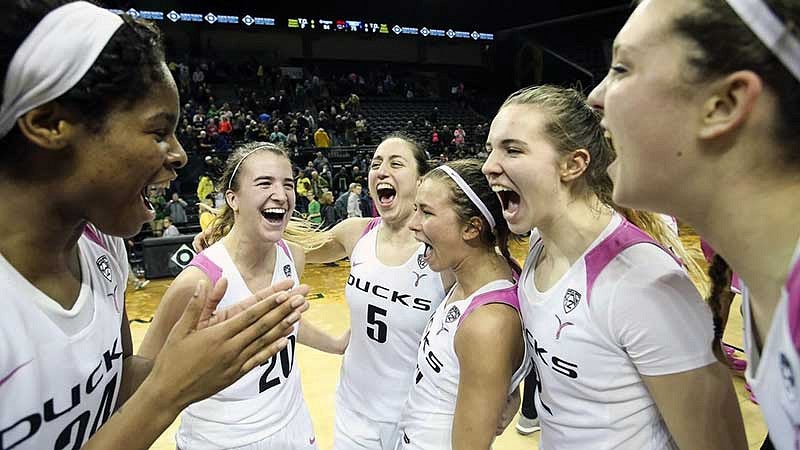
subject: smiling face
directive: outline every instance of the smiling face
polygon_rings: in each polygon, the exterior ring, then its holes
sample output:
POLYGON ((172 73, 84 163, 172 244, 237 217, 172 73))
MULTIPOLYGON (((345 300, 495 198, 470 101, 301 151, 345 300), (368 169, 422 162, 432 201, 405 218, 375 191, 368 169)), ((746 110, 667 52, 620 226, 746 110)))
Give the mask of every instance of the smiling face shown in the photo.
MULTIPOLYGON (((613 201, 626 206, 657 211, 671 210, 670 204, 678 194, 678 189, 664 189, 680 180, 685 191, 687 181, 705 178, 697 172, 700 165, 698 159, 699 142, 696 125, 701 122, 704 90, 701 86, 687 84, 686 79, 693 72, 687 58, 695 50, 692 43, 674 33, 673 24, 677 17, 693 7, 694 0, 646 0, 639 5, 615 39, 611 69, 606 77, 590 96, 589 101, 592 106, 603 111, 603 125, 617 153, 617 160, 609 166, 608 172, 614 183, 613 201)), ((683 201, 694 201, 694 195, 688 195, 683 201)))
POLYGON ((420 184, 416 194, 416 209, 409 223, 409 227, 414 233, 417 240, 425 244, 425 250, 424 257, 433 271, 439 272, 453 267, 463 259, 463 249, 469 245, 462 239, 462 231, 465 226, 460 220, 453 207, 454 203, 450 197, 451 189, 439 180, 426 178, 420 184))
POLYGON ((533 106, 513 104, 501 108, 492 123, 486 145, 490 153, 482 169, 492 188, 497 194, 503 206, 503 217, 507 222, 511 231, 517 234, 524 234, 551 215, 555 213, 555 201, 567 188, 562 185, 558 167, 559 155, 545 133, 546 115, 533 106))
POLYGON ((235 210, 235 225, 249 235, 259 235, 266 242, 276 242, 281 239, 295 206, 295 192, 290 161, 285 156, 265 150, 258 150, 245 158, 238 171, 233 189, 227 191, 226 196, 229 205, 235 210))
POLYGON ((105 233, 125 237, 135 235, 144 223, 151 221, 156 217, 147 195, 152 190, 164 190, 176 176, 176 170, 186 164, 187 156, 174 134, 178 123, 179 105, 177 89, 166 65, 162 64, 161 79, 149 87, 149 94, 129 107, 113 109, 106 118, 102 130, 96 133, 82 126, 76 127, 76 132, 70 144, 74 149, 74 169, 65 181, 74 204, 68 207, 74 211, 81 211, 81 215, 105 233))
POLYGON ((376 199, 375 205, 379 214, 384 220, 393 221, 403 221, 413 213, 413 206, 417 183, 419 178, 417 165, 413 152, 408 143, 400 139, 387 139, 379 145, 374 154, 371 162, 368 177, 369 190, 372 198, 376 199))

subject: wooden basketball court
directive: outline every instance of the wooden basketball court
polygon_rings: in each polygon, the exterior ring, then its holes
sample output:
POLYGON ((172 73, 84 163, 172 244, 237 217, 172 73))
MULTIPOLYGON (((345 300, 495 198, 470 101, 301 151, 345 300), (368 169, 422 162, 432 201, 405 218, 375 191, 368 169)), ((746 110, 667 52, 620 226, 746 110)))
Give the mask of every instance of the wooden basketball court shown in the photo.
MULTIPOLYGON (((301 373, 304 395, 313 420, 318 443, 320 450, 330 450, 332 446, 333 428, 334 396, 342 357, 327 354, 299 345, 296 352, 301 373)), ((303 316, 334 335, 342 334, 349 326, 349 316, 343 294, 345 282, 349 271, 349 265, 345 260, 335 266, 307 265, 302 281, 312 287, 310 298, 311 309, 303 316)), ((135 291, 129 287, 127 298, 127 312, 130 320, 135 350, 139 346, 160 299, 172 280, 155 280, 143 290, 135 291)), ((767 430, 758 407, 749 400, 742 378, 733 378, 744 417, 750 450, 759 449, 767 430)), ((499 436, 494 445, 495 450, 529 450, 538 448, 538 432, 526 437, 518 435, 514 429, 515 419, 503 435, 499 436)), ((741 348, 743 344, 742 335, 742 319, 739 313, 741 301, 738 295, 731 310, 730 318, 725 337, 726 342, 741 348)), ((172 450, 176 449, 174 437, 178 424, 177 420, 150 448, 158 450, 172 450)), ((527 241, 512 245, 512 253, 519 262, 524 261, 527 249, 527 241)), ((686 233, 682 238, 687 246, 698 249, 699 243, 696 236, 686 233)))

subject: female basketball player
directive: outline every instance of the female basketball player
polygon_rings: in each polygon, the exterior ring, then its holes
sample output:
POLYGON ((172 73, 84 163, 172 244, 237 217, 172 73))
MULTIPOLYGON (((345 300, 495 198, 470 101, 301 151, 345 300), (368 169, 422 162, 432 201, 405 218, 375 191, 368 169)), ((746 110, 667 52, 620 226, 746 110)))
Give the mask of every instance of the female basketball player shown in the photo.
MULTIPOLYGON (((248 301, 249 309, 241 307, 210 315, 221 295, 200 283, 186 295, 188 304, 155 362, 133 356, 129 325, 125 314, 126 254, 122 236, 131 236, 155 217, 143 194, 148 186, 166 186, 187 159, 174 134, 179 108, 177 89, 165 62, 158 29, 148 24, 121 17, 85 2, 40 1, 7 2, 0 18, 0 78, 3 82, 0 122, 0 285, 4 297, 0 336, 0 448, 147 449, 184 407, 223 388, 289 343, 281 337, 300 316, 293 306, 308 307, 300 297, 275 308, 275 298, 255 303, 273 290, 262 291, 248 301)), ((286 290, 288 282, 275 285, 286 290)))
POLYGON ((609 172, 615 181, 614 199, 621 203, 667 212, 687 221, 728 261, 744 282, 745 345, 748 355, 747 378, 761 406, 775 448, 792 449, 800 445, 800 312, 800 270, 798 265, 800 216, 796 213, 800 191, 800 160, 797 148, 800 138, 800 42, 796 26, 800 21, 800 3, 786 0, 761 1, 660 0, 641 3, 616 38, 612 67, 603 84, 592 94, 592 104, 605 112, 604 123, 620 156, 609 172), (682 180, 680 189, 664 189, 663 180, 682 180), (624 125, 637 116, 636 127, 624 125))
POLYGON ((508 397, 524 378, 528 370, 515 281, 520 268, 508 253, 509 229, 502 216, 502 206, 481 172, 481 162, 477 160, 462 160, 438 167, 423 178, 416 195, 416 212, 409 225, 426 250, 424 259, 434 271, 452 270, 457 280, 447 297, 435 311, 425 330, 418 350, 415 383, 407 399, 396 437, 396 449, 490 449, 508 397))
MULTIPOLYGON (((186 304, 186 294, 200 281, 214 283, 223 275, 228 281, 227 290, 218 307, 226 307, 275 282, 288 278, 299 284, 305 260, 303 249, 292 243, 287 244, 282 237, 295 205, 295 194, 290 160, 284 151, 271 143, 252 143, 239 148, 229 158, 219 187, 225 191, 227 205, 212 226, 211 237, 219 240, 195 257, 194 261, 175 280, 166 292, 140 348, 141 356, 155 358, 186 304)), ((275 449, 291 450, 317 448, 311 420, 304 401, 294 354, 296 342, 324 351, 341 354, 345 351, 347 335, 337 341, 302 319, 288 337, 291 345, 226 389, 208 399, 189 406, 183 413, 176 440, 179 448, 188 449, 210 448, 275 449)))
MULTIPOLYGON (((519 282, 519 297, 529 348, 538 380, 537 406, 542 429, 541 446, 547 449, 670 449, 674 448, 731 449, 747 448, 743 426, 728 369, 714 358, 712 346, 712 316, 675 256, 613 209, 609 197, 612 186, 605 169, 614 156, 604 141, 598 115, 586 105, 584 97, 575 90, 544 86, 520 90, 506 100, 492 123, 487 144, 492 152, 482 169, 503 204, 503 214, 513 232, 520 233, 537 228, 531 239, 532 245, 519 282)), ((660 219, 649 214, 626 211, 626 215, 652 228, 655 235, 673 237, 660 219)))
MULTIPOLYGON (((344 294, 350 311, 351 336, 343 361, 337 393, 333 449, 337 450, 388 449, 394 445, 394 433, 414 376, 417 349, 425 326, 452 283, 431 270, 424 258, 425 246, 416 241, 408 226, 414 212, 414 197, 419 178, 429 170, 425 152, 410 139, 398 134, 384 140, 375 150, 368 175, 368 185, 380 218, 348 218, 326 233, 327 244, 306 254, 306 262, 321 263, 337 261, 345 257, 350 257, 351 268, 344 294)), ((287 234, 287 239, 300 242, 315 236, 287 234)), ((197 249, 208 234, 204 234, 194 241, 197 249)))

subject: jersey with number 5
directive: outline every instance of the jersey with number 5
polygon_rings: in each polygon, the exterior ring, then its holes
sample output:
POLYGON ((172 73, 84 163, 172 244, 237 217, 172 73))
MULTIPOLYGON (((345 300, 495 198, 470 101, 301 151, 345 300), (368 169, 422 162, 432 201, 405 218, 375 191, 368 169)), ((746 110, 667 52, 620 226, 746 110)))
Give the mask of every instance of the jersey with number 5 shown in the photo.
MULTIPOLYGON (((265 439, 283 429, 303 406, 304 402, 300 381, 299 368, 295 366, 295 350, 298 327, 295 323, 287 347, 260 366, 255 368, 231 385, 208 399, 190 405, 181 415, 181 425, 176 437, 179 448, 191 449, 232 448, 242 446, 265 439)), ((215 282, 223 275, 228 281, 228 288, 217 309, 228 307, 252 295, 221 241, 219 241, 195 257, 191 264, 203 270, 215 282)), ((290 277, 296 285, 299 281, 291 254, 284 241, 276 243, 276 258, 271 283, 290 277)))
POLYGON ((395 422, 399 420, 402 407, 412 386, 420 338, 429 319, 445 296, 441 277, 430 269, 424 259, 424 244, 403 264, 398 266, 386 266, 379 261, 376 254, 377 235, 381 226, 380 219, 373 219, 356 245, 350 258, 351 268, 345 288, 345 296, 349 307, 351 324, 351 338, 344 356, 337 394, 337 405, 356 411, 374 421, 395 422))

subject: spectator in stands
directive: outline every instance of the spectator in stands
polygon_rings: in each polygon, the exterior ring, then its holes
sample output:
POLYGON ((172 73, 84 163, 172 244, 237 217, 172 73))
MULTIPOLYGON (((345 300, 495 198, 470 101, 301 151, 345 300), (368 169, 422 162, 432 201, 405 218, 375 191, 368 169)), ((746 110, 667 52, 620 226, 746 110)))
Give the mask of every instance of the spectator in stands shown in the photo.
POLYGON ((453 134, 454 135, 453 142, 458 150, 462 150, 465 144, 466 140, 466 135, 464 130, 461 124, 458 124, 453 134))
POLYGON ((362 186, 366 183, 366 180, 363 174, 363 173, 358 165, 354 165, 352 166, 352 170, 351 177, 352 183, 356 183, 362 186))
POLYGON ((307 213, 307 220, 319 226, 322 222, 321 213, 321 204, 317 201, 315 195, 311 190, 306 193, 306 198, 308 202, 307 213))
POLYGON ((155 219, 150 223, 154 236, 160 236, 162 229, 162 221, 165 215, 164 210, 166 202, 162 190, 155 187, 150 187, 148 190, 148 200, 151 204, 155 213, 155 219))
POLYGON ((351 178, 347 167, 343 165, 337 172, 333 177, 333 189, 337 194, 346 193, 348 192, 348 187, 351 182, 351 178))
POLYGON ((360 199, 362 191, 362 185, 354 182, 350 185, 348 198, 347 205, 347 218, 358 217, 363 217, 363 216, 360 204, 360 199))
POLYGON ((364 144, 369 142, 367 124, 366 120, 362 114, 358 114, 357 119, 355 122, 356 144, 364 144))
POLYGON ((178 229, 173 223, 170 216, 166 216, 163 220, 163 225, 164 229, 162 237, 169 237, 180 236, 180 233, 178 229))
POLYGON ((437 151, 440 149, 441 145, 440 137, 438 131, 436 127, 433 127, 431 135, 431 146, 437 151))
POLYGON ((187 218, 186 211, 187 202, 180 198, 178 192, 173 192, 171 199, 166 205, 165 209, 165 213, 171 217, 171 221, 178 224, 182 224, 187 222, 187 218))
POLYGON ((319 175, 318 171, 315 170, 311 172, 311 176, 310 181, 311 191, 316 198, 320 198, 325 191, 329 190, 329 184, 327 180, 319 175))
POLYGON ((324 128, 320 127, 314 134, 314 143, 317 148, 329 148, 331 140, 328 134, 324 128))
POLYGON ((332 192, 328 191, 321 196, 319 201, 321 209, 320 208, 321 220, 321 228, 325 230, 329 229, 335 225, 338 221, 336 212, 334 206, 334 201, 332 192))
POLYGON ((283 133, 278 125, 275 125, 272 132, 269 137, 268 141, 275 144, 282 146, 286 144, 287 140, 287 136, 283 133))
POLYGON ((311 184, 308 171, 301 171, 295 181, 296 185, 296 210, 302 214, 307 213, 308 202, 306 196, 306 195, 311 189, 311 184))
POLYGON ((207 124, 205 130, 207 133, 207 135, 213 138, 214 137, 218 134, 218 129, 216 121, 216 119, 212 118, 207 119, 207 124))
POLYGON ((432 111, 430 115, 430 121, 433 126, 437 126, 439 122, 439 111, 438 107, 435 106, 432 111))
POLYGON ((310 130, 307 126, 298 137, 299 147, 302 148, 309 148, 314 146, 313 138, 311 134, 310 130))
POLYGON ((325 167, 330 165, 329 161, 323 154, 323 153, 318 151, 314 160, 313 161, 313 166, 317 171, 322 172, 325 167))
POLYGON ((233 130, 232 124, 227 116, 223 116, 220 121, 218 129, 219 134, 229 135, 233 130))
POLYGON ((443 125, 441 131, 439 132, 439 136, 441 144, 445 153, 449 152, 449 149, 453 142, 454 136, 447 125, 443 125))
POLYGON ((192 76, 192 81, 196 84, 194 85, 199 85, 204 82, 205 78, 205 74, 198 66, 192 76))
POLYGON ((297 134, 296 128, 292 127, 289 132, 286 136, 286 148, 293 154, 298 146, 299 144, 299 140, 297 134))

